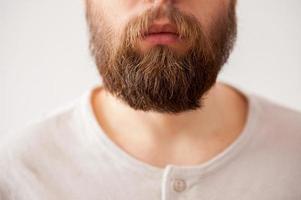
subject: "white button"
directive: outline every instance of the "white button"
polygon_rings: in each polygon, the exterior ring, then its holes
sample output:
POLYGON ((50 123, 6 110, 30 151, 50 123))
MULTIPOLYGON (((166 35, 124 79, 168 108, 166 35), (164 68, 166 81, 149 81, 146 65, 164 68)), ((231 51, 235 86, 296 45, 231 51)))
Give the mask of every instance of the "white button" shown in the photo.
POLYGON ((186 188, 186 184, 185 180, 181 179, 175 179, 173 182, 173 189, 177 192, 181 192, 185 190, 186 188))

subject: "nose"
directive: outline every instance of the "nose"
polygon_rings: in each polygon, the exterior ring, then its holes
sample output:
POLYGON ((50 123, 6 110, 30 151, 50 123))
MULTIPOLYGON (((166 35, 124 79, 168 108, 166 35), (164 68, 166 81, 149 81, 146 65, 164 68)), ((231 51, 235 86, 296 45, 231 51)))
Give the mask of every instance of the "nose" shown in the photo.
POLYGON ((170 4, 174 3, 175 0, 153 0, 154 6, 162 6, 163 5, 170 4))
POLYGON ((154 15, 153 16, 155 20, 157 23, 161 23, 161 22, 158 21, 162 21, 162 23, 163 24, 169 22, 170 22, 171 18, 171 14, 172 8, 174 8, 176 4, 179 0, 147 0, 148 4, 148 5, 152 6, 149 8, 153 9, 154 12, 153 13, 154 15))

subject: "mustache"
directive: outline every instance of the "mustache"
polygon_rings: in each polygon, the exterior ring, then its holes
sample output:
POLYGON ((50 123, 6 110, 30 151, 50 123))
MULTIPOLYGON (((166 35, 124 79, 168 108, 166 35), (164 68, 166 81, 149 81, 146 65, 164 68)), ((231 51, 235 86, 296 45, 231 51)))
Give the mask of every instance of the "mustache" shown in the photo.
POLYGON ((125 35, 124 41, 128 44, 135 44, 138 39, 143 37, 150 29, 156 19, 163 18, 167 18, 170 23, 170 25, 174 27, 177 33, 178 37, 183 38, 188 42, 193 43, 198 42, 201 36, 204 42, 206 37, 201 24, 198 21, 193 15, 187 14, 181 11, 177 8, 173 6, 165 6, 163 7, 150 8, 140 15, 130 20, 126 26, 124 35, 125 35))

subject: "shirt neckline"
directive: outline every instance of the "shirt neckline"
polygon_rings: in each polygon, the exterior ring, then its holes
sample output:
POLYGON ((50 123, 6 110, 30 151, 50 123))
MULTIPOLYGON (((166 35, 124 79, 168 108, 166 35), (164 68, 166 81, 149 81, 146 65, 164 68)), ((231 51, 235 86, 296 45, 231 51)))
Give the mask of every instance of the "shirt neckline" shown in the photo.
POLYGON ((248 91, 232 85, 225 83, 227 85, 238 91, 245 96, 248 101, 248 107, 246 119, 246 122, 239 136, 227 147, 221 152, 209 160, 201 164, 180 166, 171 164, 166 165, 164 168, 158 167, 142 161, 129 154, 112 141, 105 133, 101 126, 99 124, 95 116, 92 106, 91 98, 93 91, 102 86, 103 85, 95 85, 83 94, 80 100, 80 112, 82 117, 82 121, 87 129, 84 136, 87 137, 93 142, 89 145, 95 145, 99 150, 104 151, 109 154, 110 158, 122 165, 143 175, 148 175, 154 177, 161 177, 163 173, 172 168, 173 173, 185 174, 186 177, 204 176, 214 170, 233 159, 237 154, 241 152, 258 126, 259 110, 256 95, 254 95, 248 91))

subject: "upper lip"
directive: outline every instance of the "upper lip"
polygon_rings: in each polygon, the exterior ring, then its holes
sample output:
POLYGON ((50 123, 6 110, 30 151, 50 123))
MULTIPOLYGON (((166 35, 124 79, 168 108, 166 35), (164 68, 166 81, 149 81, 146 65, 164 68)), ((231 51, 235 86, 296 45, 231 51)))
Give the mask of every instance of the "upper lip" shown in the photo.
POLYGON ((169 33, 178 35, 178 31, 176 27, 174 25, 170 24, 155 24, 151 25, 147 31, 145 31, 143 35, 145 36, 146 35, 158 33, 169 33))

